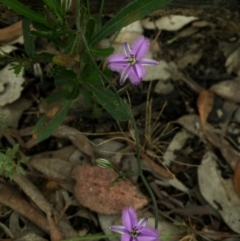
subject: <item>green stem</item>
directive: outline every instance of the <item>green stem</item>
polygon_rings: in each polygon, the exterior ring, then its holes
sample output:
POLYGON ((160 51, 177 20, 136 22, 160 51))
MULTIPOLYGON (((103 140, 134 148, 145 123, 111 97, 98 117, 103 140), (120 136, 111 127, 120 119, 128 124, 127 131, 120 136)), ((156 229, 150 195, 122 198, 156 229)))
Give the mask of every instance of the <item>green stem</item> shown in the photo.
POLYGON ((102 13, 104 4, 104 0, 101 0, 101 4, 100 7, 98 21, 99 19, 98 28, 98 32, 102 26, 102 13))
MULTIPOLYGON (((141 164, 140 153, 140 149, 139 132, 134 118, 131 112, 131 115, 129 115, 130 118, 134 127, 136 144, 137 161, 138 167, 138 172, 140 176, 150 195, 153 202, 154 209, 155 223, 155 227, 157 230, 158 226, 158 211, 157 202, 155 197, 152 191, 150 186, 147 181, 142 171, 141 164)), ((94 59, 92 55, 88 45, 85 37, 79 25, 77 23, 77 30, 78 30, 80 34, 85 47, 85 49, 91 60, 95 68, 103 79, 107 81, 110 85, 114 91, 117 95, 118 97, 118 91, 111 81, 109 81, 109 80, 99 68, 94 59)), ((79 12, 78 5, 77 3, 77 12, 79 12)), ((78 18, 77 17, 76 21, 79 22, 78 18)), ((120 100, 119 103, 121 104, 120 100)))
POLYGON ((90 240, 90 241, 93 240, 97 240, 106 238, 110 239, 113 238, 117 238, 121 236, 118 234, 108 234, 106 235, 88 235, 83 237, 79 237, 67 239, 61 240, 62 241, 75 241, 90 240))
POLYGON ((158 208, 156 199, 152 190, 144 175, 141 167, 140 150, 139 133, 138 129, 136 125, 136 122, 133 116, 131 116, 131 120, 133 124, 135 133, 136 147, 137 158, 138 170, 140 176, 142 180, 150 195, 153 202, 154 209, 155 223, 155 227, 157 230, 158 226, 158 208))

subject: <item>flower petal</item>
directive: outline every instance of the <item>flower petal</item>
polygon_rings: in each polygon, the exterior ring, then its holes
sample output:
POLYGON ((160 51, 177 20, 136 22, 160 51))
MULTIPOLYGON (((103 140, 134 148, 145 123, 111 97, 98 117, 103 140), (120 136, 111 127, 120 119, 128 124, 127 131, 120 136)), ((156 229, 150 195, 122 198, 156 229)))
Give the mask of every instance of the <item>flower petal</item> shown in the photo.
POLYGON ((145 226, 146 224, 148 219, 149 218, 145 217, 143 218, 138 222, 137 227, 138 228, 146 227, 145 226))
POLYGON ((122 222, 124 226, 128 231, 132 231, 133 228, 136 227, 137 223, 137 215, 135 211, 132 207, 127 207, 129 208, 124 209, 122 213, 122 222))
POLYGON ((121 234, 128 233, 128 232, 124 226, 112 226, 108 228, 111 228, 109 229, 113 231, 121 234))
POLYGON ((158 241, 160 240, 159 235, 159 231, 157 229, 150 227, 145 227, 141 229, 141 233, 137 236, 137 240, 140 241, 158 241))
POLYGON ((145 69, 142 65, 138 64, 134 64, 136 65, 130 66, 132 67, 129 72, 129 78, 132 84, 136 85, 140 83, 143 78, 146 74, 146 70, 145 69))
POLYGON ((139 60, 146 56, 147 53, 149 49, 150 45, 150 40, 143 36, 139 36, 141 37, 137 38, 135 42, 133 43, 132 48, 132 52, 135 56, 136 59, 139 60))
POLYGON ((123 54, 113 54, 109 56, 107 60, 108 61, 108 65, 109 69, 112 69, 110 70, 120 72, 122 71, 129 65, 128 60, 128 58, 123 54))
POLYGON ((132 67, 132 66, 129 65, 128 67, 124 69, 121 75, 120 80, 120 85, 123 85, 129 75, 129 72, 132 67))
POLYGON ((132 52, 130 46, 128 42, 125 42, 124 45, 124 51, 126 56, 130 56, 132 52))
POLYGON ((138 60, 138 63, 145 66, 148 65, 157 65, 160 63, 158 61, 151 59, 147 59, 143 58, 145 59, 138 60))
POLYGON ((132 241, 133 240, 130 235, 131 234, 126 233, 121 236, 121 241, 132 241))

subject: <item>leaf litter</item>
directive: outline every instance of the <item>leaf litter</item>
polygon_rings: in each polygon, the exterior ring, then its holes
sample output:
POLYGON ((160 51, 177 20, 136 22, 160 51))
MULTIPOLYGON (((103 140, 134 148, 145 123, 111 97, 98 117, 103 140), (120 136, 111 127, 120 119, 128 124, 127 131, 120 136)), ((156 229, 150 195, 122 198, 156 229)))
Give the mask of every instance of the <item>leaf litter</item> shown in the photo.
MULTIPOLYGON (((131 106, 140 130, 140 153, 144 173, 147 177, 156 196, 161 216, 159 220, 159 229, 162 234, 170 235, 168 240, 235 240, 239 239, 240 216, 239 197, 240 193, 239 180, 240 141, 239 110, 239 68, 240 64, 238 40, 231 42, 224 38, 225 29, 221 32, 215 24, 195 17, 174 15, 157 18, 148 18, 134 23, 121 30, 117 38, 111 37, 102 41, 98 47, 109 47, 111 40, 116 52, 121 52, 124 41, 131 43, 144 33, 151 41, 150 54, 146 57, 159 60, 159 65, 155 68, 149 68, 141 86, 129 87, 129 95, 122 95, 131 106)), ((116 123, 103 111, 101 118, 92 118, 92 113, 82 103, 80 110, 73 105, 70 109, 63 125, 58 128, 48 140, 38 143, 32 134, 32 130, 43 110, 40 104, 47 94, 56 90, 48 83, 47 70, 43 68, 40 75, 36 74, 33 81, 29 73, 21 71, 16 77, 9 65, 3 65, 0 74, 0 113, 6 116, 4 128, 4 138, 1 142, 1 149, 20 143, 19 156, 27 156, 31 158, 25 167, 27 176, 15 174, 12 183, 1 178, 1 187, 0 204, 20 214, 19 220, 27 220, 38 227, 41 233, 26 223, 27 232, 17 234, 16 240, 54 240, 81 235, 95 234, 97 230, 108 234, 108 226, 113 225, 124 207, 131 205, 140 212, 149 211, 149 221, 154 222, 152 213, 153 207, 147 192, 137 177, 118 180, 115 185, 110 186, 111 182, 117 179, 117 175, 113 170, 103 169, 95 165, 95 157, 106 158, 120 171, 132 172, 137 171, 135 154, 136 146, 131 127, 123 123, 116 123), (108 130, 103 133, 96 130, 108 130)), ((2 30, 0 42, 5 44, 0 48, 9 54, 19 47, 14 42, 21 44, 22 29, 19 22, 2 30)), ((42 49, 50 48, 57 54, 58 50, 44 42, 42 49)), ((51 108, 46 113, 55 115, 51 108)), ((113 75, 113 82, 117 80, 117 75, 113 75)), ((82 100, 88 102, 85 95, 82 100)))

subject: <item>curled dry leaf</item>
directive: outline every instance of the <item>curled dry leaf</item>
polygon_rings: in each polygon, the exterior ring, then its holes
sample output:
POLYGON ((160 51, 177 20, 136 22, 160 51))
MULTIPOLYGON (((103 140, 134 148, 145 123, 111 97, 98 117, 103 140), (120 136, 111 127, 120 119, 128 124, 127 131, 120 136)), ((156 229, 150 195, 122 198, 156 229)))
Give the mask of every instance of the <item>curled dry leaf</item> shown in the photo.
POLYGON ((233 184, 231 179, 224 179, 222 178, 217 166, 217 158, 215 154, 211 152, 207 152, 204 156, 201 164, 198 169, 198 180, 199 186, 201 193, 208 203, 220 213, 222 217, 225 222, 231 229, 237 233, 240 233, 240 204, 239 199, 234 189, 233 184))
POLYGON ((238 103, 240 102, 240 79, 236 79, 234 80, 229 80, 220 82, 211 86, 210 90, 223 98, 227 99, 233 102, 238 103))
POLYGON ((240 160, 236 166, 234 174, 233 181, 234 187, 236 192, 240 199, 240 160))
POLYGON ((111 169, 104 169, 97 166, 84 165, 80 166, 76 166, 73 170, 72 175, 76 179, 75 194, 76 198, 80 204, 98 213, 107 214, 119 214, 122 210, 128 206, 131 206, 135 209, 140 209, 148 203, 147 197, 140 193, 136 186, 135 186, 128 181, 127 182, 121 181, 121 180, 111 187, 109 184, 117 178, 117 174, 111 169))

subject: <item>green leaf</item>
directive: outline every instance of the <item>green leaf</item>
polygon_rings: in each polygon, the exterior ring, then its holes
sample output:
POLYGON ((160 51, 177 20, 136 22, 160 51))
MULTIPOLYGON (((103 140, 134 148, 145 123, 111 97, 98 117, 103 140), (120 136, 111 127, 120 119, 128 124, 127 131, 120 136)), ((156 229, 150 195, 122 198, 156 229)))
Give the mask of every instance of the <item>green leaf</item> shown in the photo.
POLYGON ((53 55, 45 52, 39 54, 35 54, 35 55, 33 59, 34 60, 36 60, 38 62, 45 62, 52 63, 53 55))
POLYGON ((44 140, 51 136, 54 131, 60 126, 63 121, 65 116, 66 116, 71 104, 71 101, 68 101, 64 103, 62 108, 61 109, 56 115, 54 118, 49 121, 46 126, 39 134, 37 138, 37 139, 39 142, 44 140))
POLYGON ((17 174, 19 174, 25 176, 26 174, 26 172, 21 166, 17 166, 15 170, 17 174))
POLYGON ((46 26, 40 23, 36 22, 32 22, 33 25, 36 30, 32 30, 31 33, 33 36, 37 37, 41 37, 49 39, 49 40, 57 46, 62 47, 66 46, 64 44, 64 43, 60 37, 60 36, 64 35, 64 31, 56 31, 51 28, 50 24, 47 25, 49 26, 46 26), (54 33, 57 32, 56 34, 54 33))
POLYGON ((95 20, 93 18, 89 18, 87 23, 86 26, 85 36, 87 41, 90 42, 90 40, 94 32, 95 26, 95 20))
POLYGON ((99 74, 96 70, 88 73, 90 73, 90 74, 82 79, 81 79, 84 83, 95 84, 101 83, 101 79, 99 78, 99 74))
POLYGON ((107 22, 93 38, 91 42, 91 44, 95 44, 97 43, 104 38, 111 34, 120 30, 131 23, 136 21, 144 17, 162 7, 170 3, 172 1, 170 0, 135 0, 135 1, 129 4, 118 13, 108 22, 107 22))
POLYGON ((53 103, 51 102, 61 101, 65 99, 69 94, 69 91, 65 90, 55 93, 52 94, 45 99, 47 103, 53 103))
POLYGON ((83 6, 82 5, 80 12, 80 26, 83 27, 84 25, 84 24, 86 17, 87 9, 83 6))
POLYGON ((107 112, 111 114, 114 119, 121 121, 126 121, 130 120, 131 116, 131 112, 126 102, 117 95, 110 90, 106 89, 99 85, 87 84, 88 89, 93 93, 97 100, 107 112))
POLYGON ((66 98, 69 100, 73 100, 77 98, 79 96, 80 90, 80 84, 79 82, 75 82, 75 84, 72 89, 71 91, 66 98))
POLYGON ((77 77, 75 73, 74 72, 70 70, 66 70, 65 68, 59 68, 57 66, 54 72, 55 74, 55 81, 54 79, 55 84, 59 87, 62 87, 64 85, 73 86, 75 82, 74 81, 77 77))
POLYGON ((31 20, 25 17, 24 17, 22 22, 23 30, 24 44, 25 50, 29 58, 34 58, 35 52, 35 38, 31 35, 30 26, 32 22, 31 20))
POLYGON ((114 52, 114 48, 112 47, 108 47, 110 48, 98 49, 91 49, 91 52, 96 55, 99 56, 103 57, 107 57, 114 52))
POLYGON ((44 125, 46 120, 46 116, 44 116, 40 117, 40 118, 35 125, 32 131, 33 134, 37 132, 42 128, 43 128, 44 125))
POLYGON ((98 119, 101 118, 102 114, 102 110, 99 105, 94 104, 93 106, 92 113, 93 117, 98 119))
POLYGON ((46 21, 45 16, 42 15, 34 11, 27 7, 23 4, 17 0, 0 0, 0 2, 9 7, 14 11, 26 17, 35 21, 43 24, 47 26, 50 24, 46 21))

